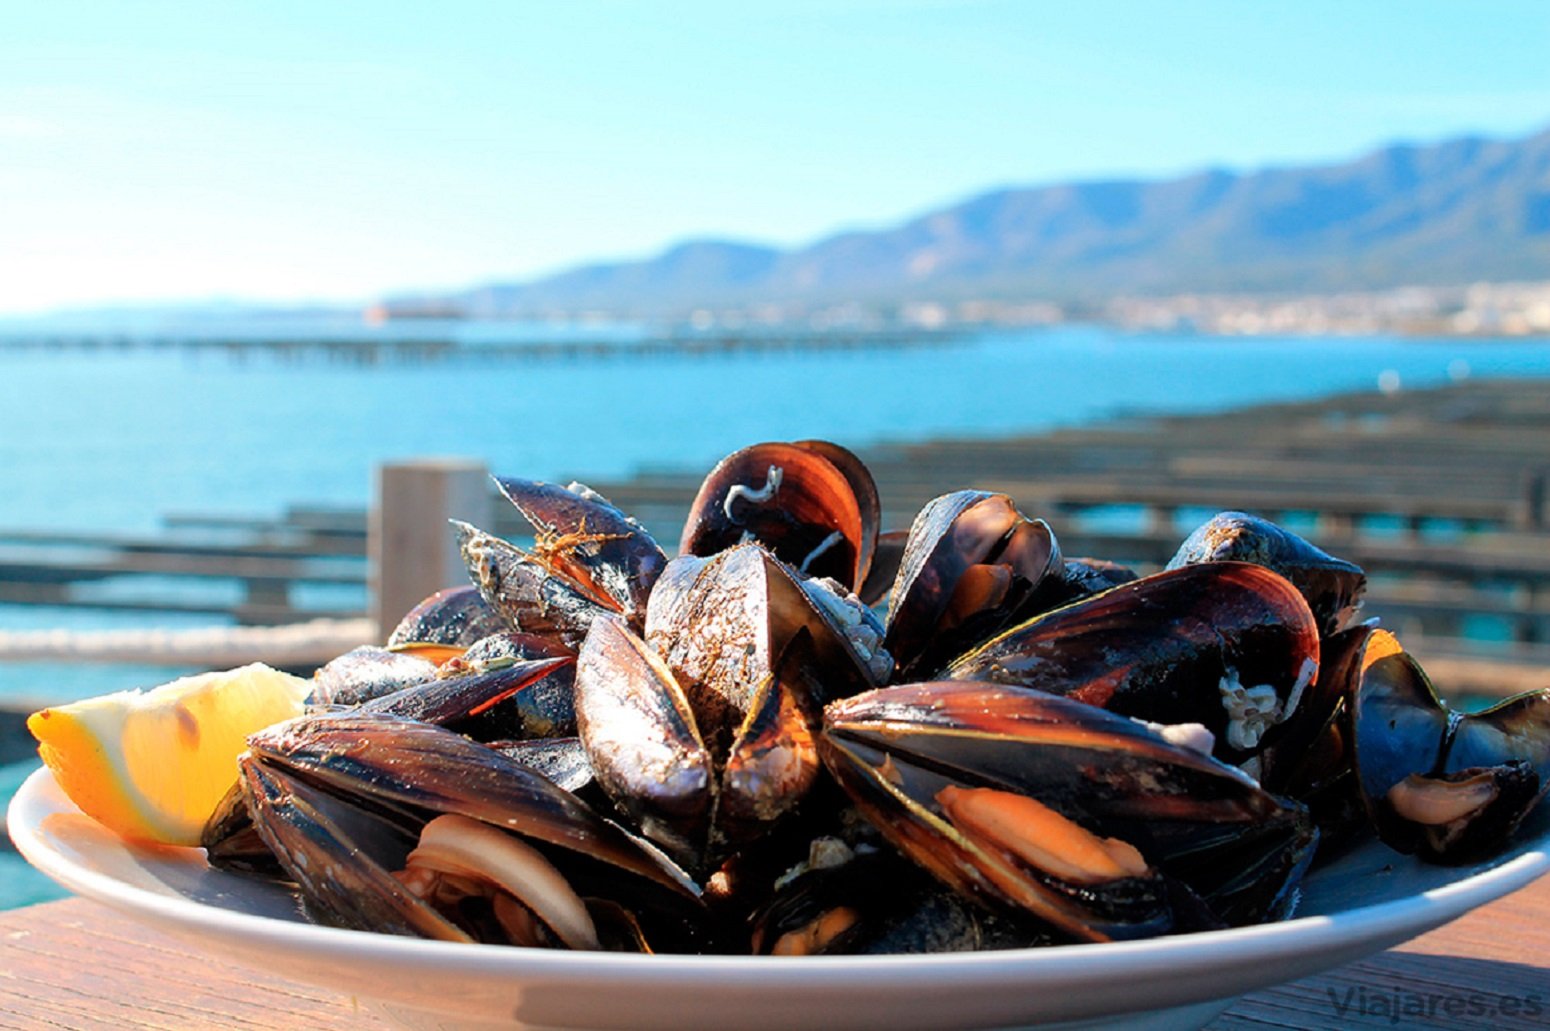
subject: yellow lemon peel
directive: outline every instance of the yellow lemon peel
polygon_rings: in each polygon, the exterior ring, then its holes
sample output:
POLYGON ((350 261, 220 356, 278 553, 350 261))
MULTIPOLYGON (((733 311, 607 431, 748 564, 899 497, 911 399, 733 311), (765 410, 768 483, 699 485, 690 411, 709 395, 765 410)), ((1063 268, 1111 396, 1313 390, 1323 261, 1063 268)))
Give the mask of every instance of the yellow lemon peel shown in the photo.
POLYGON ((202 826, 237 776, 236 758, 246 749, 246 737, 268 725, 300 715, 310 682, 257 663, 231 670, 184 677, 148 691, 123 691, 45 709, 31 715, 26 724, 39 743, 39 753, 62 789, 78 808, 125 838, 177 845, 198 845, 202 826))

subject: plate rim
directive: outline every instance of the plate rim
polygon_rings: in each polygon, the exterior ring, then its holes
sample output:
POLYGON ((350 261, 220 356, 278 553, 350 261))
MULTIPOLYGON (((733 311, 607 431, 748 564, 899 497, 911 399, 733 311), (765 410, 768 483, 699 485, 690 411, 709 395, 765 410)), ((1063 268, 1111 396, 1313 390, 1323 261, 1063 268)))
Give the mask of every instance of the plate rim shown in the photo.
POLYGON ((1008 976, 1062 977, 1089 974, 1113 962, 1141 970, 1156 970, 1240 950, 1255 961, 1332 946, 1342 931, 1359 927, 1363 939, 1407 939, 1530 884, 1550 869, 1550 831, 1524 843, 1521 853, 1493 867, 1402 898, 1273 923, 1123 942, 1061 945, 961 953, 863 956, 641 955, 603 952, 587 953, 435 941, 289 921, 150 890, 82 866, 53 849, 26 816, 34 809, 53 808, 45 792, 57 786, 50 770, 43 766, 28 776, 11 800, 6 824, 19 852, 32 865, 75 894, 166 926, 223 937, 237 932, 313 955, 371 956, 476 974, 525 972, 537 975, 594 976, 673 981, 692 974, 713 975, 721 982, 756 979, 759 985, 848 983, 863 974, 873 986, 913 982, 930 973, 963 982, 966 975, 998 981, 1008 976))

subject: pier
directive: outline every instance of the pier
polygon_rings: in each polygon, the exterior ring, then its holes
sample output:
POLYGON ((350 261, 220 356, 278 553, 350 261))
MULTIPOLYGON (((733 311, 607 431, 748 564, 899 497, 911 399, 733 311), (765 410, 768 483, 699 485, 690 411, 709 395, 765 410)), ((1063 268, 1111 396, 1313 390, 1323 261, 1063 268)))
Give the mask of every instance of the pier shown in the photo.
POLYGON ((438 334, 385 333, 342 327, 340 333, 311 335, 261 334, 230 335, 159 333, 57 333, 0 335, 0 352, 78 352, 92 354, 119 352, 157 351, 236 360, 322 361, 364 365, 453 361, 482 362, 564 362, 827 351, 895 350, 947 346, 963 341, 967 335, 958 329, 926 329, 918 327, 850 329, 789 329, 656 333, 635 337, 561 336, 499 340, 465 340, 453 333, 438 334))

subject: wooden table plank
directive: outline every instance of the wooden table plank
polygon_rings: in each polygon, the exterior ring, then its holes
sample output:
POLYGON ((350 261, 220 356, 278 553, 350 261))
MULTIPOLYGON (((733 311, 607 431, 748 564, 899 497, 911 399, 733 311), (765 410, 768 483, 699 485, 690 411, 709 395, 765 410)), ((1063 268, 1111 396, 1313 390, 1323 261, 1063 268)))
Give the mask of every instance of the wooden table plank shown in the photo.
POLYGON ((95 903, 73 898, 0 914, 0 1028, 295 1028, 342 1029, 380 1026, 344 995, 282 979, 224 961, 216 954, 200 951, 95 903))
MULTIPOLYGON (((386 1027, 348 996, 275 977, 226 962, 87 900, 74 899, 0 913, 0 1028, 300 1028, 337 1029, 386 1027)), ((1269 1029, 1352 1028, 1525 1029, 1550 1027, 1550 878, 1544 878, 1520 892, 1398 948, 1319 976, 1247 995, 1209 1027, 1214 1031, 1265 1031, 1269 1029)))
POLYGON ((1543 878, 1522 890, 1395 949, 1327 973, 1246 996, 1209 1027, 1214 1031, 1264 1031, 1275 1028, 1372 1028, 1415 1027, 1453 1029, 1519 1029, 1550 1027, 1550 878, 1543 878), (1430 1015, 1406 1014, 1406 1006, 1431 1007, 1430 1015), (1392 1018, 1396 1004, 1401 1012, 1392 1018))

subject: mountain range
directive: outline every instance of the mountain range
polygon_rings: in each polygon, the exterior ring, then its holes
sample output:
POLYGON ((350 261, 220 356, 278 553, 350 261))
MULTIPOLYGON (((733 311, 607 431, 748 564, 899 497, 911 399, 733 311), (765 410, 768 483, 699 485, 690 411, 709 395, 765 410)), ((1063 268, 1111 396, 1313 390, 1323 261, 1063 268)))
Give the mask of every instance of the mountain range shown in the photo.
POLYGON ((493 284, 435 301, 455 303, 475 313, 523 314, 591 310, 638 314, 680 313, 696 306, 987 299, 1095 300, 1116 295, 1160 295, 1187 292, 1315 292, 1550 278, 1550 133, 1549 129, 1523 139, 1460 138, 1427 145, 1393 144, 1346 163, 1240 172, 1214 169, 1167 180, 1119 179, 997 189, 883 229, 843 232, 791 250, 716 239, 686 241, 646 260, 590 264, 526 282, 493 284))

